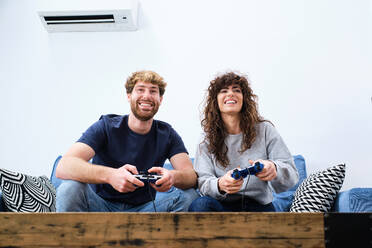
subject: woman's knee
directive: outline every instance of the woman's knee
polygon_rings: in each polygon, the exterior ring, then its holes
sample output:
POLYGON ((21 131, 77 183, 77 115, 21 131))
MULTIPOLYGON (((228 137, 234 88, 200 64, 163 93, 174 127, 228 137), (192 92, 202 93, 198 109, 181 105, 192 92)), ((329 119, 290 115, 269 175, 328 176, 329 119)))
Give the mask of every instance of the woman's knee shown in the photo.
POLYGON ((218 211, 223 211, 223 208, 220 202, 217 200, 213 198, 207 196, 203 196, 194 200, 191 204, 189 208, 189 211, 192 212, 199 212, 218 211))

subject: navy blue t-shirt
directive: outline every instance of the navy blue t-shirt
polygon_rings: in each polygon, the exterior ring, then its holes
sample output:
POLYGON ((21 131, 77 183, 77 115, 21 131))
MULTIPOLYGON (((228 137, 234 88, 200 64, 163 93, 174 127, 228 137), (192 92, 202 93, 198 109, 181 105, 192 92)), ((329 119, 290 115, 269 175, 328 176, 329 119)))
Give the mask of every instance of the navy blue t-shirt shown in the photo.
MULTIPOLYGON (((123 116, 115 115, 103 115, 100 119, 91 126, 87 130, 78 141, 89 145, 95 152, 92 163, 115 168, 118 168, 126 164, 130 164, 136 166, 138 171, 146 171, 152 167, 157 166, 162 167, 166 160, 179 153, 188 153, 182 140, 175 130, 168 124, 164 122, 156 120, 153 121, 151 129, 147 134, 143 135, 133 132, 128 126, 128 115, 123 116)), ((149 192, 148 186, 137 188, 134 192, 124 193, 117 192, 110 184, 90 184, 91 188, 99 195, 106 200, 117 201, 135 205, 142 204, 151 200, 149 192)), ((155 196, 156 191, 150 186, 152 196, 155 196)))

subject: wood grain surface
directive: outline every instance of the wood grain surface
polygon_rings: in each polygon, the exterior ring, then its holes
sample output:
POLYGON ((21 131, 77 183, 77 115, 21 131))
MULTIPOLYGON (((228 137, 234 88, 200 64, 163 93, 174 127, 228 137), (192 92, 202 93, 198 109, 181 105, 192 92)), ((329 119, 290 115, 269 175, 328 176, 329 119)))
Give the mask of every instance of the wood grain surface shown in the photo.
POLYGON ((0 213, 0 247, 155 247, 190 247, 194 248, 203 247, 222 247, 226 248, 233 247, 281 247, 285 248, 298 247, 324 247, 324 225, 323 214, 319 213, 239 213, 234 213, 34 213, 30 214, 14 213, 0 213))

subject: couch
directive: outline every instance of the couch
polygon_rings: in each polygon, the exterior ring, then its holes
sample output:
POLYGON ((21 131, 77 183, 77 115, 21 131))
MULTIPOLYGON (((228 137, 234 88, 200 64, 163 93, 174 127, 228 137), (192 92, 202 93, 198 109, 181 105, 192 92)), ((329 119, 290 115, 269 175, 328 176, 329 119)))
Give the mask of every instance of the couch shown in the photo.
MULTIPOLYGON (((353 188, 338 193, 332 207, 331 212, 372 212, 372 188, 353 188)), ((277 194, 274 193, 274 198, 273 203, 275 208, 277 212, 288 212, 291 206, 292 202, 294 198, 294 194, 299 186, 307 177, 306 165, 304 157, 300 155, 293 156, 296 167, 299 173, 299 182, 288 191, 277 194)))
MULTIPOLYGON (((372 212, 372 188, 353 188, 348 190, 344 191, 338 193, 333 205, 331 212, 372 212)), ((294 198, 294 194, 299 185, 307 178, 306 165, 304 157, 300 155, 293 156, 297 168, 299 173, 299 182, 293 187, 287 191, 278 194, 274 193, 274 197, 273 204, 277 212, 288 212, 291 206, 292 202, 294 198)), ((53 167, 50 179, 56 189, 61 183, 63 181, 55 176, 55 170, 58 163, 61 157, 60 155, 55 161, 53 167)), ((3 201, 1 190, 0 193, 0 211, 6 211, 3 201)), ((173 169, 171 164, 167 163, 163 166, 168 169, 173 169)))

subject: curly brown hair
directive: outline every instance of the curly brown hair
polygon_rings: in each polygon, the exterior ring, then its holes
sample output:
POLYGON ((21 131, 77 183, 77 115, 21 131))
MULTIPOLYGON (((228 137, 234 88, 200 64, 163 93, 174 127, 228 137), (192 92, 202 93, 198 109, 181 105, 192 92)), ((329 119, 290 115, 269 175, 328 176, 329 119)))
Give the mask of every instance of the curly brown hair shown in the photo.
POLYGON ((217 100, 217 96, 221 89, 223 89, 231 85, 236 84, 240 86, 243 94, 243 104, 240 113, 240 125, 243 135, 243 140, 241 150, 240 152, 243 152, 250 148, 256 137, 256 132, 255 128, 257 123, 266 121, 258 114, 257 97, 253 92, 248 81, 247 77, 233 72, 228 72, 212 80, 208 88, 204 111, 204 117, 201 122, 202 127, 205 133, 205 137, 204 141, 208 144, 208 151, 215 156, 218 162, 225 167, 229 164, 229 160, 227 156, 228 149, 225 143, 225 139, 228 134, 221 116, 217 100))
POLYGON ((155 72, 147 70, 142 70, 144 71, 138 71, 133 73, 127 80, 125 85, 127 94, 132 93, 133 89, 135 85, 138 81, 147 82, 157 85, 159 88, 160 97, 161 95, 162 97, 165 91, 165 88, 167 84, 161 76, 155 72))

